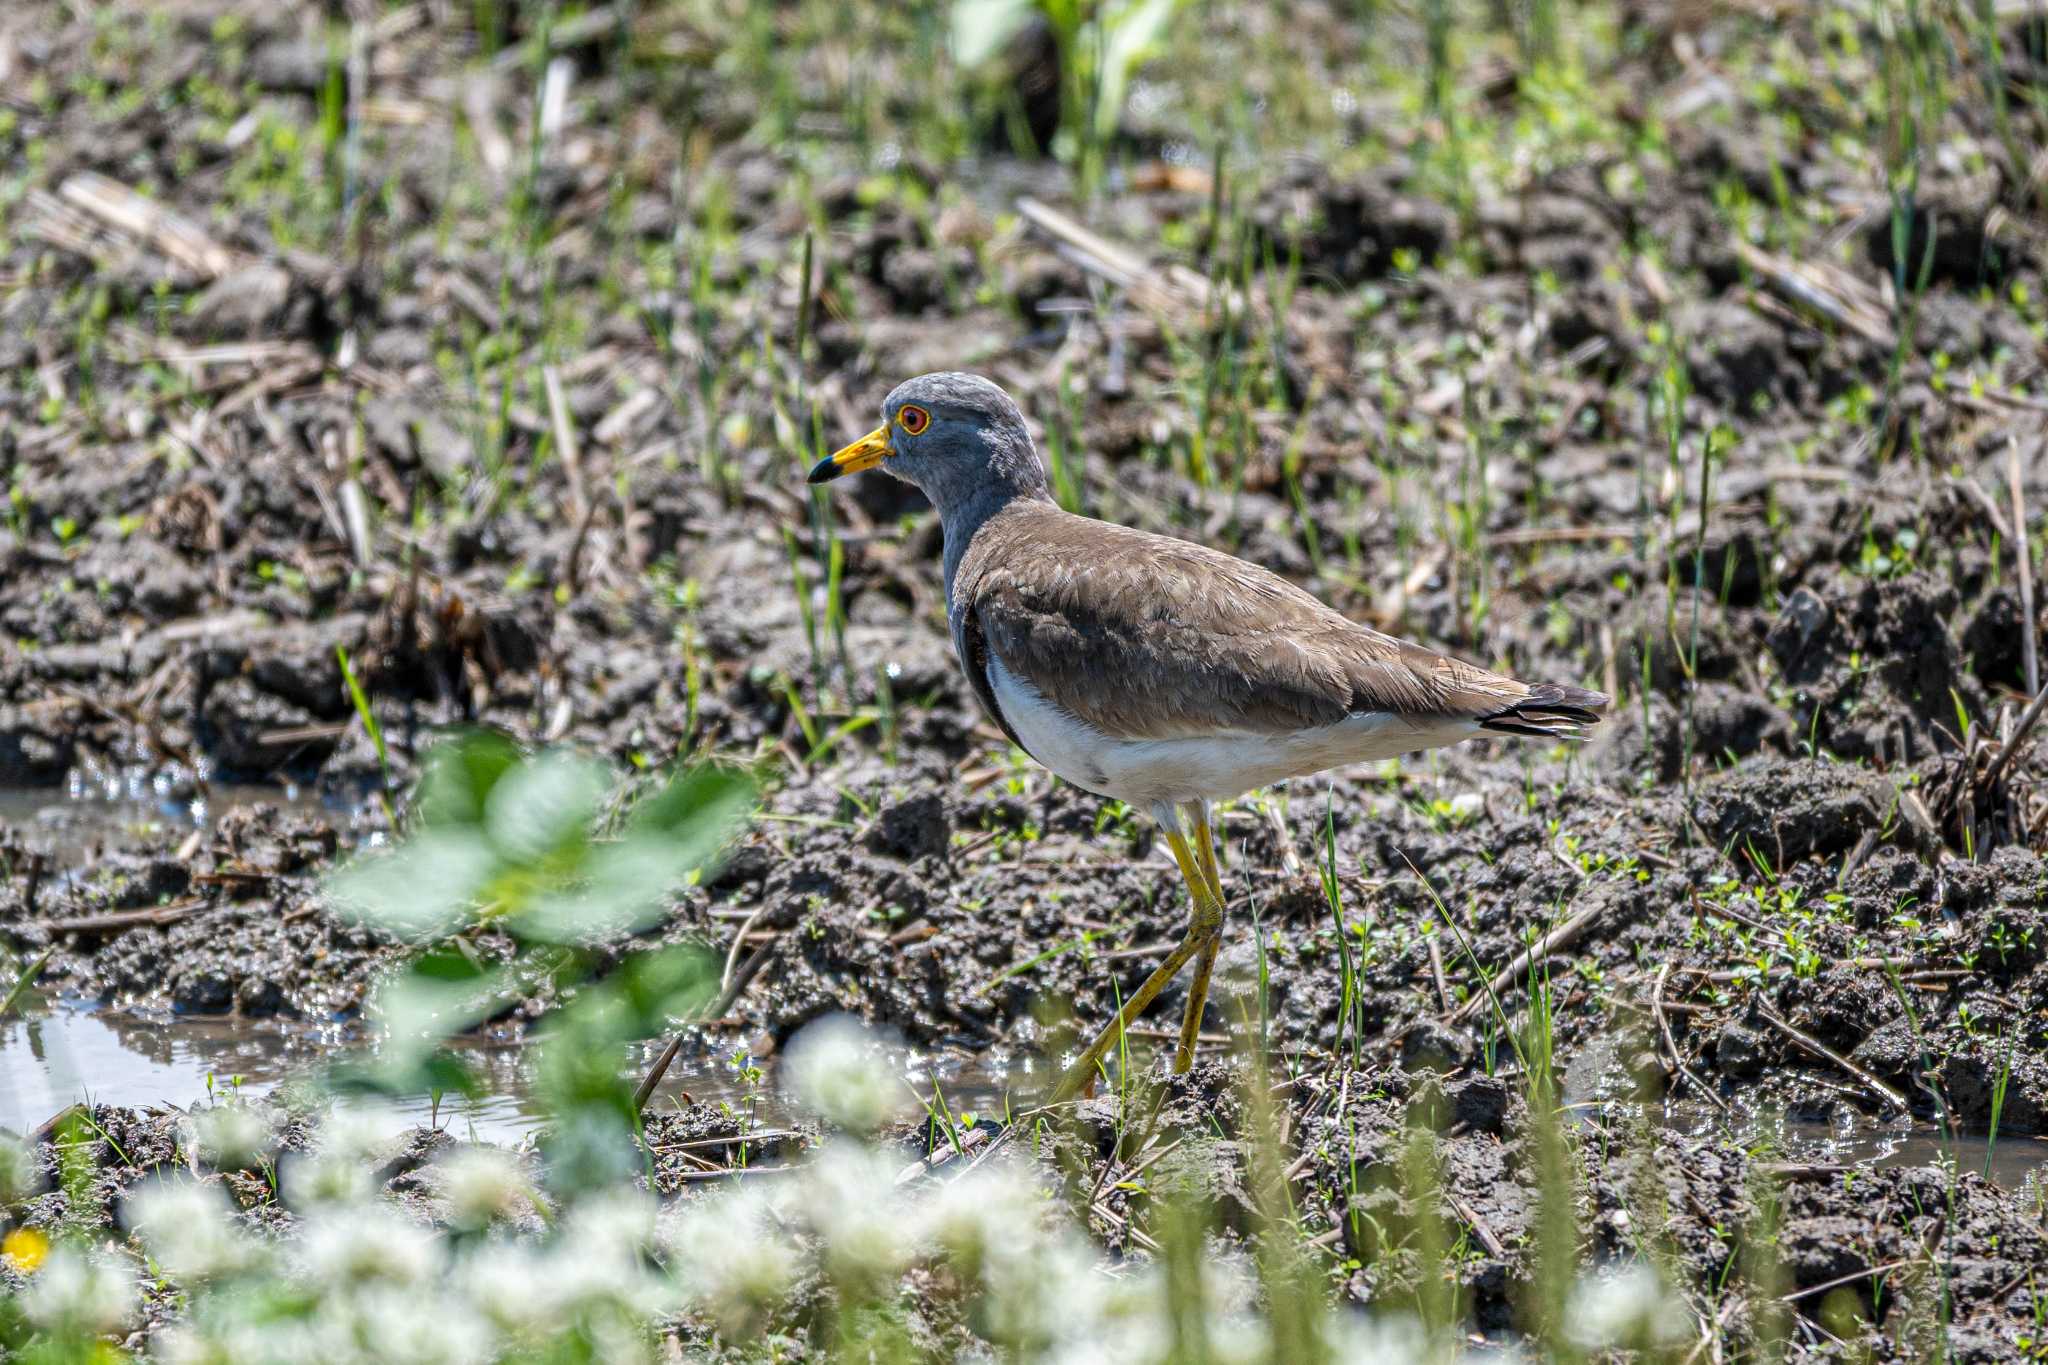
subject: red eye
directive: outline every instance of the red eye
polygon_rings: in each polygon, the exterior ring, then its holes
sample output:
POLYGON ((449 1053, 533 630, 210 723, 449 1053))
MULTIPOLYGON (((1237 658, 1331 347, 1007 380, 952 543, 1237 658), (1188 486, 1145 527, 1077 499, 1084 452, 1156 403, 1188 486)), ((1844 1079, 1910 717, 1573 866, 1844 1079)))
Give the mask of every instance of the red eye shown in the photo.
POLYGON ((899 411, 898 420, 903 429, 913 436, 921 433, 929 424, 929 413, 924 409, 915 405, 905 405, 899 411))

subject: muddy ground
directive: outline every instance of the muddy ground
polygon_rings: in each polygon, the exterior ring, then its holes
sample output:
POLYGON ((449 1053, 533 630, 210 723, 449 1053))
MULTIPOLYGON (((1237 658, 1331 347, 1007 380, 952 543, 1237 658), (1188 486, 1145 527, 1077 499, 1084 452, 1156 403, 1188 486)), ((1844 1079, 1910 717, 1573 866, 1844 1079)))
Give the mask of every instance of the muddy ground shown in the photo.
MULTIPOLYGON (((438 730, 478 723, 648 766, 703 753, 748 762, 768 779, 762 818, 653 936, 726 950, 743 920, 768 952, 729 1015, 698 1030, 697 1053, 772 1052, 803 1022, 841 1009, 1031 1086, 1179 935, 1184 907, 1171 862, 1142 819, 1051 780, 977 713, 945 638, 935 521, 907 486, 871 477, 808 503, 800 474, 817 448, 866 431, 881 395, 909 373, 966 363, 1008 386, 1092 513, 1219 544, 1300 580, 1354 616, 1522 676, 1604 687, 1618 702, 1594 740, 1571 751, 1491 741, 1238 802, 1221 817, 1232 912, 1207 1026, 1217 1056, 1260 1040, 1393 1106, 1430 1072, 1463 1097, 1519 1071, 1513 1041, 1540 1000, 1591 1104, 1638 1097, 1825 1120, 2048 1133, 2048 758, 2023 728, 2029 631, 2015 544, 2035 555, 2048 499, 2048 230, 1982 104, 1954 101, 1908 210, 1895 214, 1857 108, 1782 75, 1771 110, 1736 92, 1750 30, 1724 14, 1699 35, 1631 11, 1609 81, 1627 92, 1585 142, 1447 187, 1436 123, 1412 128, 1368 91, 1325 150, 1226 159, 1219 189, 1171 78, 1133 106, 1100 198, 985 129, 949 164, 834 121, 845 73, 801 58, 775 95, 701 55, 718 41, 681 19, 558 34, 552 60, 574 90, 560 125, 533 143, 531 56, 476 61, 474 35, 431 6, 375 30, 348 120, 375 155, 316 139, 332 62, 315 29, 263 9, 192 3, 111 32, 32 3, 2 22, 0 420, 0 783, 56 789, 142 775, 173 800, 226 780, 290 783, 336 802, 69 839, 60 827, 0 826, 0 934, 51 990, 115 1006, 353 1020, 395 945, 322 914, 320 874, 368 837, 438 730), (1020 189, 1087 221, 1146 263, 1135 285, 1014 208, 1020 189), (386 754, 351 702, 341 656, 366 692, 386 754), (138 219, 125 185, 184 218, 138 219), (1899 294, 1896 242, 1926 287, 1899 294)), ((1791 1179, 1786 1214, 1802 1287, 1904 1254, 1920 1174, 1890 1170, 1846 1192, 1832 1174, 1791 1179)), ((1944 1235, 1968 1261, 1957 1328, 1998 1343, 2031 1317, 2017 1267, 2042 1261, 2039 1198, 1969 1180, 1944 1235)), ((1716 1220, 1744 1194, 1751 1153, 1665 1134, 1683 1255, 1711 1279, 1716 1220)), ((1498 1114, 1452 1141, 1454 1179, 1511 1243, 1517 1142, 1498 1114)), ((2048 82, 2040 23, 2005 25, 2004 79, 2048 82)), ((1278 21, 1255 10, 1202 21, 1262 53, 1278 21)), ((1505 1305, 1513 1253, 1480 1264, 1481 1304, 1505 1305)), ((1341 50, 1353 22, 1313 6, 1296 18, 1341 50)), ((1319 1102, 1301 1094, 1294 1140, 1310 1153, 1319 1102)), ((1590 1199, 1629 1179, 1594 1162, 1590 1199)), ((1178 987, 1148 1022, 1173 1029, 1178 987)))

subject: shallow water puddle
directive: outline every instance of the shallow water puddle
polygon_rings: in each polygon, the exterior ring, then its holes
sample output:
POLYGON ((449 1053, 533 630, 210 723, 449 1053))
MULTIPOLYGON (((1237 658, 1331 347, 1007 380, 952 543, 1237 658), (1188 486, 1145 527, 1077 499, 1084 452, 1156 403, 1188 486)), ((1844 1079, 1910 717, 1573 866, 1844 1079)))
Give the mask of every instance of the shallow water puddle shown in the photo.
MULTIPOLYGON (((346 1051, 367 1046, 334 1030, 276 1028, 228 1018, 135 1015, 58 1006, 0 1022, 0 1126, 27 1133, 72 1103, 91 1102, 134 1107, 165 1105, 188 1108, 214 1094, 235 1091, 259 1097, 346 1051)), ((393 1105, 398 1127, 437 1121, 458 1134, 514 1144, 540 1123, 541 1115, 530 1094, 520 1047, 479 1045, 466 1050, 466 1057, 484 1078, 488 1093, 476 1100, 449 1098, 436 1108, 424 1099, 393 1105)))
POLYGON ((95 778, 76 772, 65 786, 28 787, 0 785, 0 826, 10 826, 54 852, 60 865, 70 866, 100 843, 148 835, 162 841, 166 832, 206 828, 232 808, 265 805, 320 814, 345 832, 364 803, 330 798, 295 785, 185 781, 135 772, 95 778))
MULTIPOLYGON (((2048 1186, 2048 1137, 1963 1131, 1949 1136, 1936 1125, 1920 1122, 1904 1127, 1873 1121, 1837 1125, 1759 1109, 1745 1112, 1738 1098, 1735 1112, 1727 1118, 1703 1102, 1689 1100, 1666 1103, 1649 1114, 1651 1124, 1698 1137, 1720 1136, 1752 1153, 1772 1152, 1770 1159, 1786 1165, 1912 1167, 1943 1164, 1952 1160, 1959 1171, 1980 1173, 2007 1190, 2019 1190, 2030 1178, 2048 1186)), ((1621 1065, 1621 1037, 1603 1034, 1576 1051, 1566 1063, 1564 1093, 1568 1109, 1587 1118, 1600 1109, 1612 1113, 1632 1106, 1635 1083, 1621 1065)))
MULTIPOLYGON (((91 1102, 134 1107, 166 1105, 185 1109, 223 1092, 261 1097, 294 1080, 312 1078, 322 1064, 371 1045, 348 1028, 295 1026, 214 1016, 142 1015, 33 1001, 28 1016, 0 1020, 0 1127, 28 1133, 72 1103, 91 1102)), ((483 1083, 485 1094, 474 1100, 450 1096, 437 1107, 422 1097, 387 1106, 396 1127, 436 1124, 461 1136, 515 1146, 542 1125, 546 1113, 533 1092, 530 1050, 520 1044, 473 1042, 459 1049, 483 1083)), ((672 1067, 653 1105, 670 1104, 684 1092, 696 1101, 748 1104, 746 1082, 732 1066, 702 1057, 672 1067)), ((1001 1077, 983 1067, 950 1063, 940 1068, 940 1085, 948 1108, 956 1114, 984 1105, 1000 1112, 1001 1077)), ((757 1121, 780 1125, 791 1118, 771 1079, 751 1096, 757 1121)), ((899 1059, 906 1082, 916 1094, 931 1095, 931 1061, 911 1053, 899 1059)), ((626 1075, 643 1075, 658 1045, 647 1043, 627 1057, 626 1075)))
MULTIPOLYGON (((2031 1179, 2048 1186, 2048 1138, 2007 1134, 1994 1137, 1985 1132, 1961 1132, 1949 1138, 1933 1125, 1919 1124, 1903 1129, 1876 1124, 1858 1125, 1846 1131, 1824 1123, 1789 1119, 1773 1123, 1757 1120, 1753 1131, 1770 1131, 1788 1162, 1831 1166, 1916 1167, 1941 1164, 1952 1160, 1959 1172, 1981 1174, 2007 1190, 2018 1190, 2031 1179)), ((1696 1133, 1710 1131, 1710 1125, 1678 1125, 1696 1133)))
MULTIPOLYGON (((36 1002, 29 1016, 0 1021, 0 1127, 27 1133, 73 1102, 188 1108, 223 1090, 262 1096, 367 1043, 341 1027, 316 1028, 216 1017, 130 1014, 36 1002)), ((1753 1151, 1768 1146, 1785 1162, 1826 1166, 1924 1166, 1953 1159, 1961 1171, 1983 1173, 2006 1190, 2048 1180, 2048 1137, 1967 1133, 1949 1139, 1927 1124, 1903 1129, 1874 1124, 1845 1127, 1754 1115, 1735 1122, 1735 1138, 1753 1151)), ((472 1043, 462 1053, 483 1081, 486 1094, 473 1101, 451 1096, 437 1107, 420 1098, 390 1106, 394 1126, 436 1124, 461 1136, 516 1145, 540 1127, 545 1114, 531 1090, 531 1050, 517 1044, 472 1043)), ((974 1060, 943 1060, 909 1054, 897 1059, 909 1087, 929 1098, 935 1064, 944 1101, 956 1116, 973 1109, 1001 1113, 1005 1088, 1031 1089, 1033 1077, 1008 1075, 974 1060)), ((732 1066, 701 1056, 672 1069, 655 1104, 672 1103, 679 1090, 700 1101, 746 1104, 747 1087, 732 1066)), ((1652 1121, 1696 1135, 1714 1131, 1721 1120, 1711 1111, 1690 1104, 1662 1111, 1652 1121)), ((778 1125, 790 1118, 771 1078, 754 1097, 757 1120, 778 1125)), ((627 1058, 627 1074, 642 1074, 653 1048, 650 1044, 627 1058)))
MULTIPOLYGON (((27 1133, 75 1102, 188 1108, 225 1091, 260 1097, 294 1081, 315 1079, 322 1065, 373 1045, 356 1026, 100 1009, 80 1001, 51 1001, 32 993, 0 1026, 0 1127, 27 1133)), ((76 775, 66 787, 0 787, 0 826, 11 826, 54 855, 61 875, 73 875, 104 843, 169 847, 187 831, 206 828, 232 809, 260 805, 313 812, 346 831, 368 807, 290 786, 182 782, 138 775, 91 778, 76 775)), ((544 1123, 544 1109, 533 1092, 530 1052, 519 1043, 457 1044, 486 1092, 475 1101, 453 1096, 437 1106, 422 1098, 389 1107, 395 1125, 437 1124, 463 1136, 516 1145, 544 1123)), ((750 1105, 758 1121, 780 1123, 789 1118, 771 1079, 751 1092, 741 1069, 711 1056, 676 1062, 653 1104, 672 1104, 686 1094, 695 1100, 750 1105)), ((902 1052, 895 1060, 911 1091, 929 1099, 935 1062, 946 1103, 952 1111, 999 1104, 1005 1076, 978 1064, 902 1052)), ((624 1075, 644 1075, 660 1044, 650 1042, 624 1058, 624 1075)))

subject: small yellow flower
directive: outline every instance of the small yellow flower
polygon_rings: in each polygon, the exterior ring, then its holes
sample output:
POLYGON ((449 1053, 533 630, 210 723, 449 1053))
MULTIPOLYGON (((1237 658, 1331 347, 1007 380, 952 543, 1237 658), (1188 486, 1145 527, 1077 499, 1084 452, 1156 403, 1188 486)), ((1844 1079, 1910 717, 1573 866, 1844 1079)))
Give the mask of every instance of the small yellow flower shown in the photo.
POLYGON ((8 1233, 0 1243, 0 1259, 4 1259, 11 1268, 24 1275, 34 1273, 47 1259, 50 1249, 49 1238, 38 1229, 23 1227, 8 1233))

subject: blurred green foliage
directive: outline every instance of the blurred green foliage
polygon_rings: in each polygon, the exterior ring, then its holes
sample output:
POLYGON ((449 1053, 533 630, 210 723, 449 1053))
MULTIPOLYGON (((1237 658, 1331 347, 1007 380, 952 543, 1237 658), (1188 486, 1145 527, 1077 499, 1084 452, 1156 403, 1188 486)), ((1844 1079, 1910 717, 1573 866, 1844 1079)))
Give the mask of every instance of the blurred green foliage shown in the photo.
POLYGON ((478 1093, 477 1079, 447 1043, 526 998, 563 1000, 542 1022, 536 1089, 557 1121, 545 1140, 551 1181, 566 1190, 591 1188, 629 1170, 638 1111, 621 1068, 628 1044, 651 1036, 704 1000, 716 985, 715 968, 696 947, 649 949, 614 960, 618 944, 660 922, 669 897, 710 865, 755 801, 753 782, 736 770, 709 765, 685 768, 612 810, 615 775, 599 760, 563 749, 527 754, 500 734, 474 731, 444 742, 427 755, 409 830, 394 849, 366 854, 331 875, 328 886, 334 912, 418 945, 408 964, 378 986, 372 1007, 388 1036, 373 1060, 336 1067, 332 1079, 344 1089, 390 1094, 478 1093), (511 955, 479 947, 478 930, 499 929, 514 945, 511 955))

